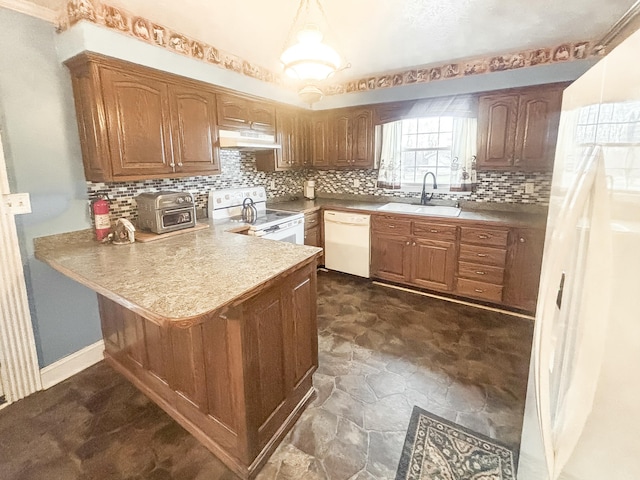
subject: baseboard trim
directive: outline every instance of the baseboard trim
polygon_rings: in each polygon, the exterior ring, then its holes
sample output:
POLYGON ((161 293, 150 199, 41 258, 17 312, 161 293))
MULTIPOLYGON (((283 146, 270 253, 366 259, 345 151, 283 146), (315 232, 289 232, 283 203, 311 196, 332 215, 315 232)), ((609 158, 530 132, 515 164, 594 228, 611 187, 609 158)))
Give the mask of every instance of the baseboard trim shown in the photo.
POLYGON ((40 372, 43 389, 47 389, 65 380, 87 368, 104 359, 104 341, 101 340, 67 356, 41 369, 40 372))
POLYGON ((425 292, 409 288, 377 281, 372 281, 373 284, 380 286, 403 291, 450 302, 469 306, 513 316, 533 321, 536 318, 530 315, 511 311, 495 307, 493 307, 459 299, 425 292))

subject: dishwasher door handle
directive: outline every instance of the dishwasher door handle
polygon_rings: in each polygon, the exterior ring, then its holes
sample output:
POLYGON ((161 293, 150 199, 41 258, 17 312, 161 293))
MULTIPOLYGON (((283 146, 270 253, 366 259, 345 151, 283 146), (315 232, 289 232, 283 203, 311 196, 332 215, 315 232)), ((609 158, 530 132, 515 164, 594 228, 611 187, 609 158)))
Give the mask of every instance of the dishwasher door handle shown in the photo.
POLYGON ((368 229, 369 225, 365 223, 343 222, 334 220, 326 219, 325 217, 325 223, 330 223, 343 225, 352 226, 358 226, 367 227, 368 229))

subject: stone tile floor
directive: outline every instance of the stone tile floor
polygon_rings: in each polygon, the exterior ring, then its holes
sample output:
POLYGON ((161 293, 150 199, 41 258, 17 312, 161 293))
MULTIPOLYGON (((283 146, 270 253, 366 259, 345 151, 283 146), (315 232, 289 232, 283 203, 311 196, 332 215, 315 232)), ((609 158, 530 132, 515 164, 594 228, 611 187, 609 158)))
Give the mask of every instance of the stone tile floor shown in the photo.
MULTIPOLYGON (((318 395, 260 473, 257 479, 394 479, 413 404, 436 414, 516 447, 519 443, 533 324, 528 320, 373 285, 369 281, 335 273, 319 272, 318 323, 319 327, 320 365, 314 379, 318 395)), ((0 410, 0 480, 137 479, 217 480, 238 478, 196 440, 103 362, 54 387, 0 410)))

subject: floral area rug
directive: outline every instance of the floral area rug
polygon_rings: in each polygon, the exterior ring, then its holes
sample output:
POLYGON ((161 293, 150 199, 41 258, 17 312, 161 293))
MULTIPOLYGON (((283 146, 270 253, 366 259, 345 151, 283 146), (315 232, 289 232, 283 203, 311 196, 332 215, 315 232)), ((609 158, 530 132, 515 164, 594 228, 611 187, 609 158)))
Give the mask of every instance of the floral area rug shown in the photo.
POLYGON ((432 414, 418 407, 414 406, 395 480, 516 480, 515 466, 517 462, 516 452, 494 440, 432 414))

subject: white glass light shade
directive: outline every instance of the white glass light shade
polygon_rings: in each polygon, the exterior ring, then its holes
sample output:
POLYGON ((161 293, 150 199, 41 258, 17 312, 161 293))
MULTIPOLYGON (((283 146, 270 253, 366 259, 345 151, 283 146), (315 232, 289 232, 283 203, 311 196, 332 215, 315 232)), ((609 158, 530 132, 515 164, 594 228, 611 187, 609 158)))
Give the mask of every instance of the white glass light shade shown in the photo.
POLYGON ((340 65, 340 57, 334 49, 322 42, 323 35, 316 26, 308 25, 297 34, 298 43, 294 44, 283 52, 280 59, 284 65, 285 73, 293 78, 305 80, 321 80, 325 79, 337 70, 340 65))
POLYGON ((297 93, 302 101, 311 105, 312 104, 320 100, 323 96, 323 92, 317 87, 313 85, 306 85, 297 93))

